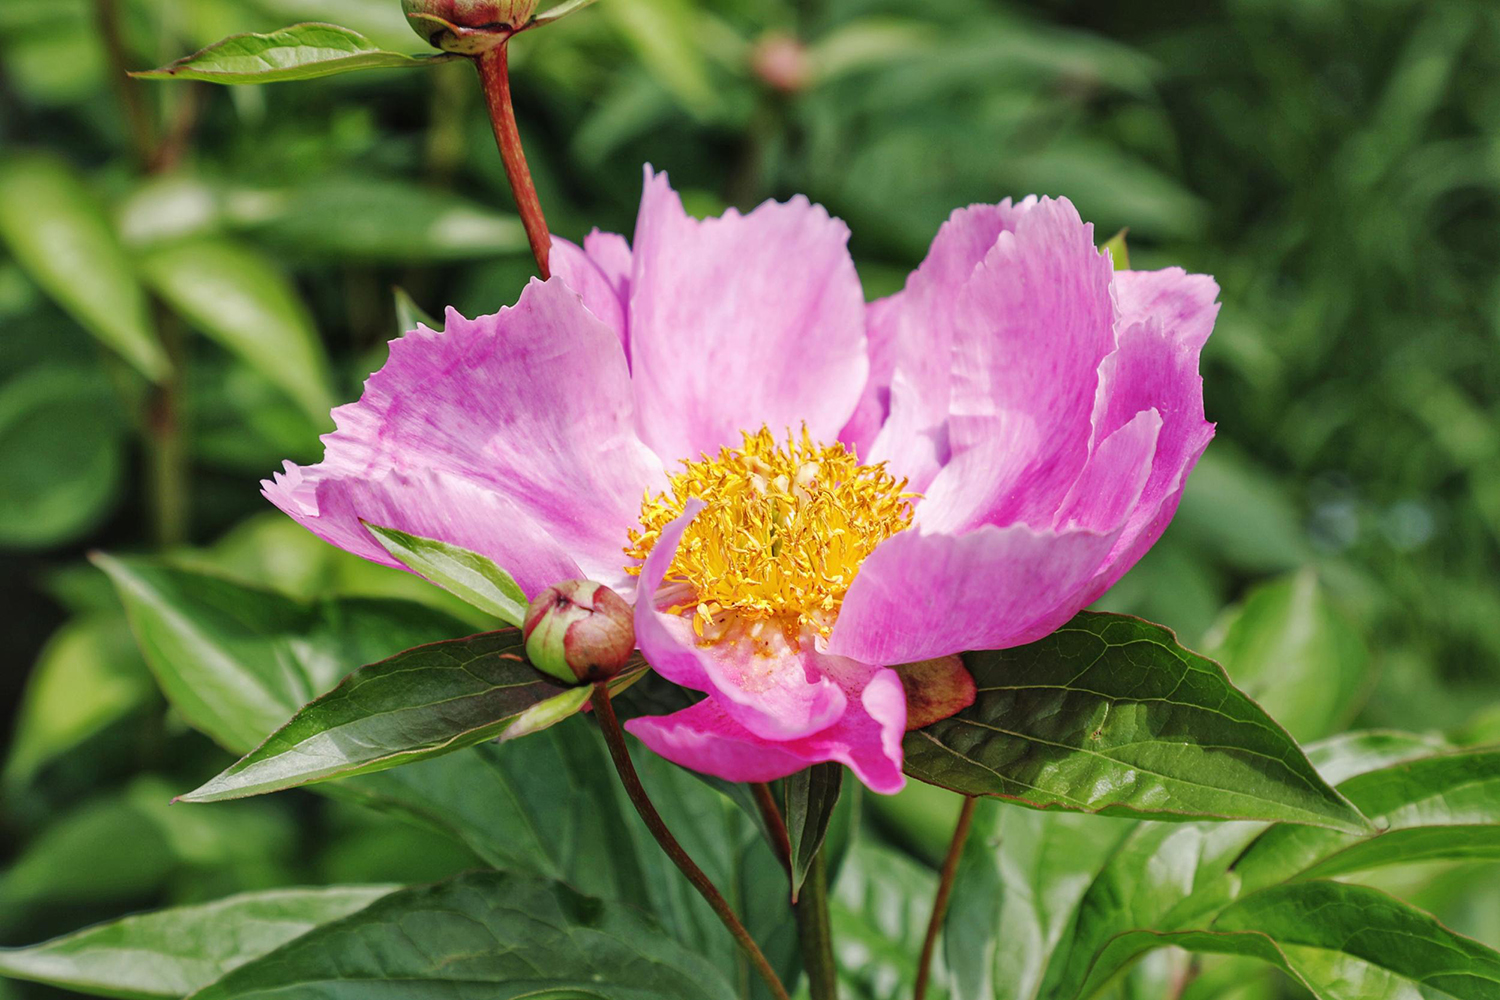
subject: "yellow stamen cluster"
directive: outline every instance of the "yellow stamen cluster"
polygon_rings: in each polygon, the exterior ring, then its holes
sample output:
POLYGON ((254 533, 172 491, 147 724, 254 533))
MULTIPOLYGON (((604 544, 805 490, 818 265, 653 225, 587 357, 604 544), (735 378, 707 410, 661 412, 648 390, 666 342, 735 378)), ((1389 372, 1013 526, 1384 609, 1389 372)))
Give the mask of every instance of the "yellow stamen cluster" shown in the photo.
POLYGON ((880 542, 911 525, 913 495, 881 465, 862 465, 844 445, 818 446, 803 428, 799 441, 789 432, 782 443, 765 427, 755 433, 744 433, 741 448, 722 448, 717 457, 685 462, 683 471, 671 477, 669 490, 643 501, 640 530, 631 530, 625 553, 635 562, 626 569, 636 575, 664 528, 681 515, 689 498, 702 499, 707 506, 686 529, 666 581, 684 588, 677 610, 694 609, 694 631, 707 642, 741 635, 759 639, 767 626, 774 626, 792 643, 807 627, 827 635, 862 562, 880 542))

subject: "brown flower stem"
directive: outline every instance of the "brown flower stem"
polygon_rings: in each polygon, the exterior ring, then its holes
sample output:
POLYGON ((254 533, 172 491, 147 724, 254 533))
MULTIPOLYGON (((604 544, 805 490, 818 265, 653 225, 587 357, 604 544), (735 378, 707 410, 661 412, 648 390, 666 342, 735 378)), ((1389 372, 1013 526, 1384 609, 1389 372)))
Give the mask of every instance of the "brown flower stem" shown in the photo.
POLYGON ((703 871, 692 860, 669 830, 647 795, 631 760, 619 722, 611 702, 607 684, 601 683, 594 686, 592 701, 594 711, 622 784, 640 816, 663 850, 710 906, 729 931, 777 1000, 789 1000, 789 995, 757 944, 735 914, 727 901, 703 871))
POLYGON ((109 77, 120 104, 134 153, 142 166, 150 165, 155 153, 155 138, 150 112, 142 98, 138 83, 129 78, 130 65, 122 33, 120 13, 117 0, 95 0, 94 7, 104 51, 108 63, 109 77))
POLYGON ((513 108, 508 71, 508 42, 503 42, 475 59, 504 167, 541 276, 545 280, 550 277, 549 263, 551 243, 550 234, 525 157, 513 108))
POLYGON ((940 879, 919 962, 913 1000, 924 1000, 929 982, 932 961, 939 932, 944 921, 955 875, 972 823, 977 798, 965 795, 949 849, 941 870, 940 879))
POLYGON ((832 935, 828 901, 826 852, 820 849, 814 859, 795 907, 803 961, 808 979, 808 991, 812 1000, 838 1000, 838 977, 832 947, 832 935))
POLYGON ((791 872, 791 850, 788 832, 781 812, 776 802, 775 797, 768 784, 764 782, 753 782, 750 786, 771 841, 773 851, 790 876, 791 872))

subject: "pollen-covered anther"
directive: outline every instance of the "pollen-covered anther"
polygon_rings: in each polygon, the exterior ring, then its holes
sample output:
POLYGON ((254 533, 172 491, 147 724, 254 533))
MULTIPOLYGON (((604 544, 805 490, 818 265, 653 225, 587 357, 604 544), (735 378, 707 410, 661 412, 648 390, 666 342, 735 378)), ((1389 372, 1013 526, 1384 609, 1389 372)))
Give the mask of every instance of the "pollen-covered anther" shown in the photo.
POLYGON ((774 640, 794 642, 808 630, 827 636, 862 562, 881 542, 911 525, 913 495, 880 464, 864 465, 843 444, 816 445, 806 431, 779 442, 767 427, 756 432, 744 432, 741 448, 722 448, 716 457, 684 462, 682 471, 671 477, 668 491, 643 499, 640 529, 632 531, 625 552, 634 561, 626 570, 635 575, 667 525, 681 515, 689 499, 701 499, 706 505, 685 531, 665 583, 682 587, 675 612, 692 612, 693 629, 703 642, 748 641, 770 648, 774 640))

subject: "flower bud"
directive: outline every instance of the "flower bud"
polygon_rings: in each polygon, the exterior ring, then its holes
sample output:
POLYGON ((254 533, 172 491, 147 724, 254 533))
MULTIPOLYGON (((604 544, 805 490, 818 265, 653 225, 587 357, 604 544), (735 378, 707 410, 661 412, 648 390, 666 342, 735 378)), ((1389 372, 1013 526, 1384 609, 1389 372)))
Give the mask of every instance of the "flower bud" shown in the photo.
POLYGON ((630 658, 635 646, 632 608, 613 590, 595 581, 573 580, 550 587, 530 603, 523 626, 526 655, 536 668, 567 683, 594 683, 607 680, 618 674, 630 658))
POLYGON ((757 41, 750 54, 750 66, 753 73, 760 81, 769 87, 785 94, 792 94, 804 89, 811 80, 812 74, 811 60, 805 46, 793 36, 775 32, 764 35, 757 41))
POLYGON ((535 15, 538 0, 403 0, 402 5, 409 23, 417 33, 435 47, 451 52, 474 55, 492 48, 529 24, 535 15))

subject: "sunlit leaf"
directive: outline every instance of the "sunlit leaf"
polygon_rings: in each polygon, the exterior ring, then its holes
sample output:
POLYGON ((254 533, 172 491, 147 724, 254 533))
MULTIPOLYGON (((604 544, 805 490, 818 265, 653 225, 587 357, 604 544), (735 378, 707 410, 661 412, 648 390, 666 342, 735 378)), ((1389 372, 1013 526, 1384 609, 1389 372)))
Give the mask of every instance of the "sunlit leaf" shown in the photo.
POLYGON ((485 556, 442 541, 424 538, 394 529, 366 524, 367 531, 389 552, 406 566, 469 603, 513 625, 520 626, 525 618, 528 602, 524 593, 509 574, 485 556))
POLYGON ((225 84, 267 83, 310 79, 358 70, 428 66, 454 57, 441 54, 414 56, 382 50, 358 32, 332 24, 306 23, 267 33, 249 33, 232 36, 158 69, 132 74, 138 78, 194 80, 225 84))

